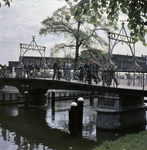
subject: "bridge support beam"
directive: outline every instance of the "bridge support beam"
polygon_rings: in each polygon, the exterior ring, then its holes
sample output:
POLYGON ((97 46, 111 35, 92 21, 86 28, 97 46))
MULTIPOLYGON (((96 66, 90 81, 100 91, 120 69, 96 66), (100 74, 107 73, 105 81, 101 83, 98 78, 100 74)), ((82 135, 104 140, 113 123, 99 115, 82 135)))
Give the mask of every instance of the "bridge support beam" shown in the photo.
POLYGON ((144 104, 144 98, 142 97, 129 96, 119 95, 112 95, 106 94, 103 96, 99 96, 98 103, 98 108, 96 109, 97 113, 96 127, 99 129, 117 130, 120 129, 128 128, 142 124, 146 124, 146 108, 144 104))
POLYGON ((17 98, 20 102, 26 102, 26 104, 20 104, 19 107, 23 107, 27 108, 31 107, 29 108, 34 107, 32 108, 38 107, 42 107, 40 108, 48 106, 47 105, 47 100, 46 95, 41 95, 43 94, 39 95, 29 95, 29 93, 26 97, 26 94, 20 94, 22 95, 18 95, 17 98))

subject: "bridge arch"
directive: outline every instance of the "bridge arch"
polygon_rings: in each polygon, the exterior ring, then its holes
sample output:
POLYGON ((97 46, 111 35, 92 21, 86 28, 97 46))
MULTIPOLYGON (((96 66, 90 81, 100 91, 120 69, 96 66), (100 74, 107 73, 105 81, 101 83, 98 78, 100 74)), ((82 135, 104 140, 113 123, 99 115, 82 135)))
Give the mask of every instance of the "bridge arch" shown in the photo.
POLYGON ((35 40, 35 36, 32 36, 33 39, 31 43, 30 44, 26 44, 20 43, 20 55, 22 58, 25 54, 27 52, 31 50, 39 52, 42 57, 45 57, 45 51, 46 47, 40 46, 38 46, 35 40))
POLYGON ((32 36, 33 39, 30 44, 26 44, 20 43, 20 52, 19 63, 18 67, 21 68, 25 67, 24 66, 22 62, 22 59, 25 54, 29 51, 31 50, 36 51, 41 55, 42 59, 43 68, 46 68, 47 66, 45 60, 45 53, 46 47, 42 46, 38 46, 35 40, 35 36, 32 36))
POLYGON ((134 38, 131 37, 127 35, 124 25, 124 23, 125 25, 124 20, 121 25, 122 25, 121 29, 119 33, 108 32, 109 43, 108 58, 110 65, 112 61, 111 62, 112 54, 113 50, 116 45, 121 42, 124 43, 126 43, 128 46, 130 48, 134 63, 134 65, 131 69, 130 67, 130 70, 134 69, 132 70, 136 69, 134 70, 142 70, 142 68, 137 64, 135 54, 135 42, 134 38), (112 41, 113 40, 116 42, 112 43, 112 41), (122 33, 124 34, 121 34, 122 33))

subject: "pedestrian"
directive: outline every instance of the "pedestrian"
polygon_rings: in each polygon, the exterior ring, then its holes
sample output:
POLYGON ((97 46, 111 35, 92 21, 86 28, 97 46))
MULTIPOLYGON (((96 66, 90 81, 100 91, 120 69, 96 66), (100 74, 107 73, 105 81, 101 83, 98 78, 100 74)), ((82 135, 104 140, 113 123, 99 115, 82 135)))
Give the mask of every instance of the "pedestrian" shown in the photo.
POLYGON ((110 59, 110 67, 111 65, 110 69, 111 73, 111 78, 114 79, 115 84, 118 85, 119 85, 118 81, 117 81, 115 73, 117 69, 117 67, 114 62, 115 61, 111 61, 110 59))
POLYGON ((96 61, 93 61, 93 74, 94 76, 93 77, 95 82, 97 83, 97 81, 100 82, 100 77, 99 79, 98 73, 100 66, 96 61))
POLYGON ((38 62, 35 67, 35 77, 38 77, 39 75, 40 68, 38 62))
POLYGON ((58 74, 60 66, 59 64, 59 60, 57 59, 53 65, 54 72, 53 75, 53 81, 56 75, 56 80, 58 78, 58 74))
POLYGON ((71 78, 71 65, 69 60, 68 60, 65 66, 66 76, 66 78, 69 82, 71 78))
POLYGON ((3 67, 3 75, 5 79, 7 75, 7 68, 6 63, 3 67))
POLYGON ((29 73, 30 77, 33 77, 34 69, 34 65, 30 63, 28 67, 29 67, 29 73))
POLYGON ((80 65, 78 69, 80 70, 79 77, 80 81, 84 82, 83 81, 84 73, 84 67, 83 63, 80 63, 80 65))
POLYGON ((88 73, 87 71, 88 75, 87 76, 88 80, 88 84, 92 84, 92 80, 93 66, 93 60, 91 59, 88 65, 88 73))
POLYGON ((62 67, 63 69, 63 78, 65 78, 65 74, 66 74, 65 68, 66 62, 64 62, 62 67))
POLYGON ((28 63, 27 61, 24 65, 25 73, 27 74, 27 78, 29 78, 29 72, 30 72, 28 63))

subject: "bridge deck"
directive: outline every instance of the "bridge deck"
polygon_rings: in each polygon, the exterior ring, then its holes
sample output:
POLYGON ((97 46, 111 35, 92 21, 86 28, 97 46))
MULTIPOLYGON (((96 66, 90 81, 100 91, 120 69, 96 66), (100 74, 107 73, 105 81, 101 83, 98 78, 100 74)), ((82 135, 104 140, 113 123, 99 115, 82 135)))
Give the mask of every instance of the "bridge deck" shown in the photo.
POLYGON ((44 90, 43 92, 44 92, 50 89, 58 89, 69 90, 73 90, 92 91, 109 92, 116 93, 126 95, 139 96, 143 96, 147 97, 147 85, 146 85, 143 87, 140 83, 140 86, 137 82, 137 85, 133 86, 133 85, 128 86, 126 83, 127 83, 127 80, 121 80, 119 83, 121 84, 117 87, 112 81, 112 85, 108 86, 107 87, 106 83, 104 87, 101 81, 99 84, 91 83, 93 84, 86 84, 82 82, 80 82, 76 80, 71 80, 70 82, 66 80, 63 79, 59 81, 57 80, 53 80, 50 78, 38 78, 34 79, 30 78, 0 78, 0 84, 6 85, 13 86, 17 87, 19 89, 20 86, 27 86, 22 84, 28 84, 31 89, 31 90, 35 90, 39 92, 39 91, 44 90))

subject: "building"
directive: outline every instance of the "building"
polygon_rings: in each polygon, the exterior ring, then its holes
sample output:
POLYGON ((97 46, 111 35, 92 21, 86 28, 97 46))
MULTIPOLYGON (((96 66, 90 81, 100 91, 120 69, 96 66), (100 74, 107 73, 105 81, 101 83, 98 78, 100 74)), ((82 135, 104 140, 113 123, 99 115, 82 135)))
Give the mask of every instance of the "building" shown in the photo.
MULTIPOLYGON (((38 56, 23 56, 22 58, 22 62, 23 64, 28 63, 35 64, 33 65, 39 64, 40 66, 44 63, 43 62, 44 57, 38 56)), ((60 61, 61 67, 63 63, 64 60, 65 62, 65 59, 64 58, 54 57, 45 57, 45 60, 48 67, 52 67, 54 62, 57 60, 55 59, 59 59, 60 61)), ((11 67, 17 67, 19 63, 19 61, 8 61, 8 66, 11 67)), ((67 59, 71 61, 71 64, 73 64, 73 60, 71 59, 67 59)))
POLYGON ((146 72, 147 70, 147 55, 142 55, 140 56, 146 58, 146 72))
MULTIPOLYGON (((134 65, 133 58, 132 56, 126 55, 113 54, 113 57, 111 58, 115 63, 117 66, 119 71, 124 71, 128 70, 134 65)), ((136 61, 139 66, 140 64, 140 67, 144 70, 142 71, 146 71, 146 66, 147 66, 146 62, 146 58, 144 57, 136 57, 136 61)))
MULTIPOLYGON (((43 57, 37 56, 23 56, 22 61, 23 64, 28 63, 29 64, 30 63, 36 65, 37 64, 42 65, 43 61, 43 57)), ((49 57, 45 57, 46 63, 48 67, 51 67, 57 58, 49 57)), ((8 61, 8 66, 11 67, 17 67, 19 63, 19 61, 8 61)), ((58 59, 62 59, 64 58, 60 58, 58 59)))
MULTIPOLYGON (((129 55, 113 54, 112 53, 112 57, 111 60, 114 61, 117 66, 117 70, 120 71, 127 71, 131 69, 134 65, 133 56, 129 55)), ((95 58, 93 59, 99 60, 99 63, 104 65, 104 64, 108 63, 106 62, 107 60, 106 55, 104 55, 101 57, 99 57, 100 50, 96 51, 98 50, 90 50, 90 54, 91 53, 93 54, 95 58), (106 58, 103 58, 104 57, 106 58)), ((136 57, 136 61, 139 66, 140 64, 140 67, 144 70, 142 71, 146 71, 147 69, 147 56, 143 56, 143 55, 140 57, 136 57)), ((86 58, 86 55, 89 55, 89 52, 87 50, 85 50, 81 52, 81 55, 85 56, 83 57, 86 58)), ((87 56, 88 59, 90 59, 90 56, 87 56)))

